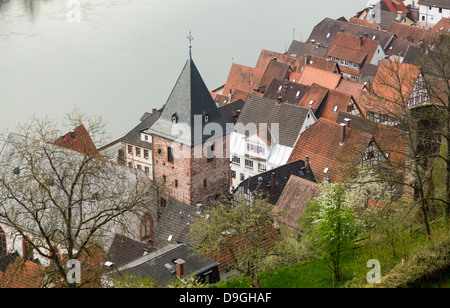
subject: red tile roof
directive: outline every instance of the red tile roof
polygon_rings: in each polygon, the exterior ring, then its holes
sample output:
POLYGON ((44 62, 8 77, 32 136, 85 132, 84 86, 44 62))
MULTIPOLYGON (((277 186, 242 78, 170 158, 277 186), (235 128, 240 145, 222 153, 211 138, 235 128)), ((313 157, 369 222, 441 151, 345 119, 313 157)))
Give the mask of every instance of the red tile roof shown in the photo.
POLYGON ((444 17, 432 28, 432 32, 433 31, 444 33, 450 33, 450 18, 446 18, 444 17))
POLYGON ((379 67, 373 84, 368 86, 376 95, 372 95, 367 92, 362 98, 364 102, 366 110, 382 114, 399 116, 405 111, 407 102, 410 94, 420 73, 420 68, 411 64, 403 63, 386 59, 381 62, 379 67))
POLYGON ((42 287, 43 280, 45 271, 44 267, 33 262, 27 261, 19 257, 15 257, 14 261, 8 265, 4 273, 0 273, 0 288, 38 288, 42 287))
POLYGON ((258 87, 265 71, 264 69, 258 69, 254 68, 233 63, 231 68, 222 94, 227 96, 231 92, 232 94, 238 89, 248 93, 253 93, 253 90, 258 87))
POLYGON ((324 118, 320 118, 312 125, 301 134, 287 163, 299 160, 304 160, 307 155, 309 157, 310 165, 318 181, 321 182, 327 177, 332 181, 340 181, 344 180, 350 175, 352 171, 361 161, 362 155, 372 139, 371 135, 346 127, 344 143, 340 144, 343 127, 339 124, 324 118))
POLYGON ((333 90, 329 90, 327 95, 324 101, 323 101, 320 113, 318 117, 327 119, 335 122, 337 118, 340 111, 347 112, 350 104, 352 102, 357 106, 355 107, 359 109, 358 105, 353 100, 351 95, 333 90))
POLYGON ((249 95, 249 93, 239 89, 236 89, 232 95, 230 103, 234 102, 238 100, 246 101, 249 95))
POLYGON ((328 93, 329 89, 314 83, 311 86, 307 93, 306 93, 297 105, 303 107, 312 109, 314 113, 316 113, 324 100, 328 93))
POLYGON ((270 61, 276 58, 278 62, 283 63, 289 65, 292 69, 293 71, 297 71, 300 65, 300 60, 296 57, 281 53, 267 50, 263 49, 261 52, 260 56, 257 63, 255 67, 257 69, 261 69, 265 70, 267 67, 270 61))
POLYGON ((89 134, 84 126, 85 125, 80 125, 72 131, 57 139, 54 143, 59 146, 64 147, 76 151, 80 153, 87 154, 94 156, 100 155, 96 147, 89 134))
POLYGON ((426 41, 434 39, 436 35, 436 32, 423 28, 411 25, 408 25, 396 22, 392 22, 389 27, 387 31, 396 34, 397 38, 406 40, 415 43, 419 43, 422 41, 426 41))
POLYGON ((360 37, 347 33, 342 32, 338 32, 332 42, 329 48, 326 56, 345 60, 356 63, 369 62, 371 61, 377 49, 380 44, 379 41, 369 39, 365 36, 360 37))
POLYGON ((264 93, 267 88, 274 78, 280 79, 284 79, 288 80, 289 76, 290 68, 289 64, 284 63, 280 62, 276 59, 272 59, 268 64, 261 79, 260 83, 258 88, 260 93, 264 93))
POLYGON ((289 226, 299 229, 301 229, 297 219, 307 205, 308 201, 319 195, 320 189, 318 184, 309 180, 299 177, 295 175, 291 175, 285 187, 274 208, 274 213, 281 213, 277 219, 279 221, 289 226))
POLYGON ((351 17, 349 21, 350 23, 367 27, 377 29, 379 29, 379 24, 377 23, 373 23, 366 20, 355 17, 351 17))
POLYGON ((303 54, 301 61, 302 65, 300 69, 300 73, 304 68, 304 67, 309 66, 323 70, 335 73, 340 73, 340 68, 338 64, 337 63, 326 58, 311 55, 303 54))
POLYGON ((310 86, 315 83, 329 89, 335 89, 338 85, 341 79, 342 79, 342 75, 336 74, 309 66, 307 66, 303 71, 300 77, 297 82, 305 85, 310 86))
POLYGON ((406 14, 408 13, 408 9, 405 6, 402 0, 383 0, 390 12, 395 13, 406 14))

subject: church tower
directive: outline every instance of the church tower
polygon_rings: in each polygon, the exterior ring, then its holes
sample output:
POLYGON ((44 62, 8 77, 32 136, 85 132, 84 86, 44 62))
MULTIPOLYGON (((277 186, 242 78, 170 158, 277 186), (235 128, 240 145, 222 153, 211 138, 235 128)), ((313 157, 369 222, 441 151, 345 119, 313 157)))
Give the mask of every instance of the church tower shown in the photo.
POLYGON ((168 99, 161 112, 160 116, 146 132, 152 135, 153 147, 154 179, 159 182, 164 182, 170 196, 177 200, 194 206, 200 203, 206 206, 212 205, 215 199, 228 192, 229 187, 230 165, 228 150, 229 131, 223 118, 193 61, 190 53, 182 71, 168 99))

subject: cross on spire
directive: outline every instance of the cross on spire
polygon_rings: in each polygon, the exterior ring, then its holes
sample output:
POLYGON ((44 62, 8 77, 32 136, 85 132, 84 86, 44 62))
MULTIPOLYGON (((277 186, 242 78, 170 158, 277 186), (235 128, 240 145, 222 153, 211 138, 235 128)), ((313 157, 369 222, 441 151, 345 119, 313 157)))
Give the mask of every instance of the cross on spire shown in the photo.
POLYGON ((192 44, 192 40, 194 39, 191 34, 191 31, 189 31, 189 36, 187 38, 189 41, 189 55, 191 59, 191 52, 192 44))

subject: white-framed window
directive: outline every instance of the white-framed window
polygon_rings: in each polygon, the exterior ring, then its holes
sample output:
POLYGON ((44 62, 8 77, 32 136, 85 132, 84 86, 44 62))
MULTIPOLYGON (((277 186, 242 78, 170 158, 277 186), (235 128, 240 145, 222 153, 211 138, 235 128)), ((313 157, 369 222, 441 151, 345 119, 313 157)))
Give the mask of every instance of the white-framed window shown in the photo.
POLYGON ((254 170, 253 169, 253 161, 248 159, 245 159, 245 168, 250 169, 254 170))
POLYGON ((265 172, 266 170, 266 164, 262 163, 258 163, 258 171, 261 172, 265 172))
POLYGON ((265 148, 261 146, 259 146, 249 143, 247 143, 247 151, 250 152, 256 153, 261 155, 265 155, 265 148))
POLYGON ((238 156, 233 155, 232 159, 232 163, 238 165, 240 165, 240 157, 236 157, 238 156))

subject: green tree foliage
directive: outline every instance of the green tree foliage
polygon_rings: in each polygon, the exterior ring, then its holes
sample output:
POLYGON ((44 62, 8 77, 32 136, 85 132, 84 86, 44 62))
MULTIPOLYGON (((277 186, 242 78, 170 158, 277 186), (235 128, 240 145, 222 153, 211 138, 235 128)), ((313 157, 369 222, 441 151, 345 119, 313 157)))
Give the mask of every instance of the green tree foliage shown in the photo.
POLYGON ((341 275, 341 260, 343 252, 348 252, 353 248, 358 229, 358 220, 349 200, 348 196, 341 183, 334 183, 332 184, 324 183, 320 195, 313 200, 313 206, 317 208, 309 235, 315 240, 316 253, 324 259, 335 277, 336 281, 340 281, 341 275))
POLYGON ((238 192, 231 201, 229 200, 223 204, 217 202, 214 206, 206 212, 206 216, 198 219, 190 225, 190 232, 193 238, 197 239, 196 244, 198 251, 214 259, 226 255, 230 257, 230 268, 252 278, 254 287, 259 287, 258 275, 264 267, 264 260, 271 255, 275 243, 278 239, 278 235, 272 224, 274 220, 273 207, 261 193, 254 191, 251 195, 238 192))

